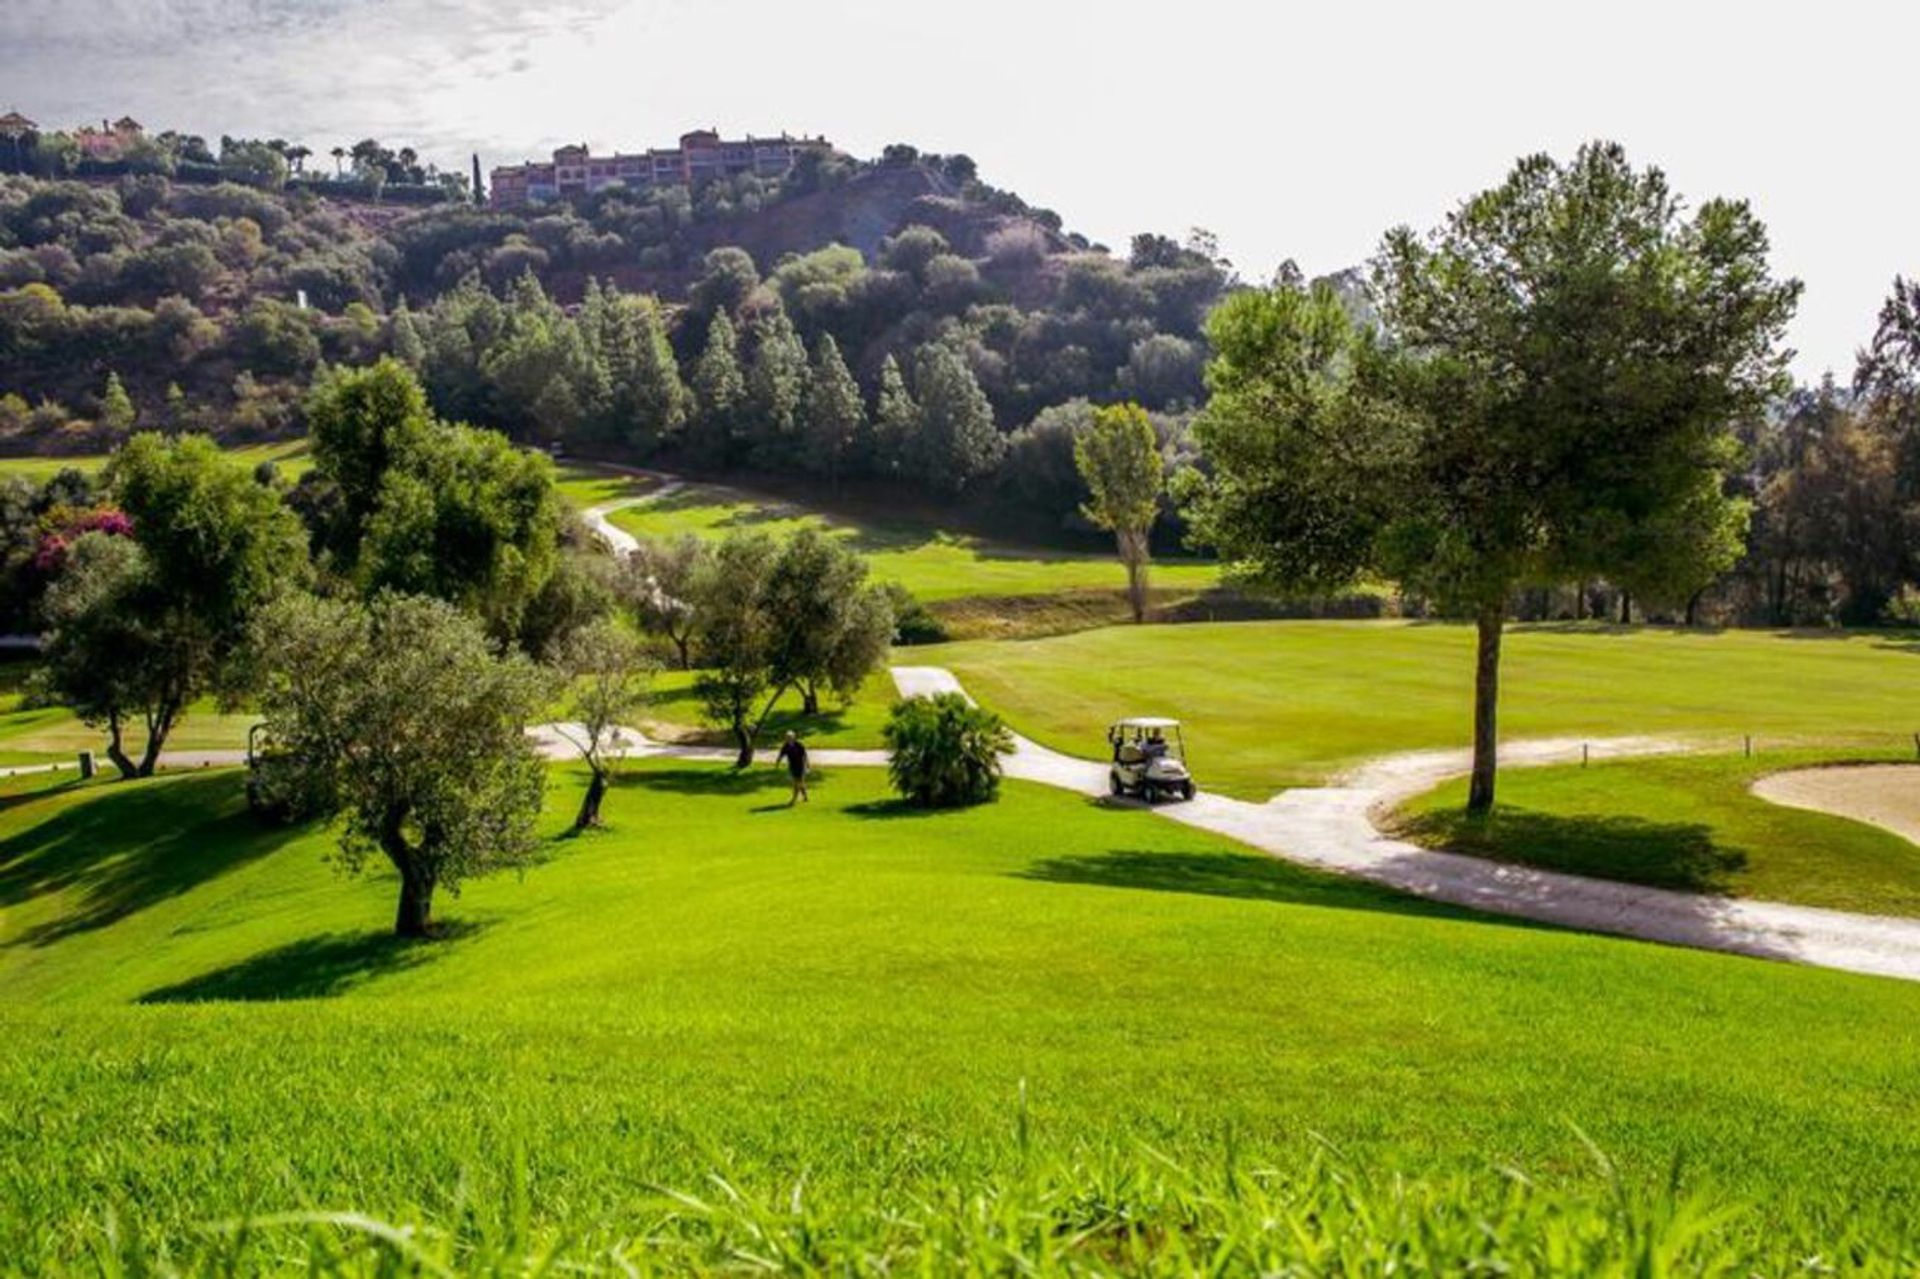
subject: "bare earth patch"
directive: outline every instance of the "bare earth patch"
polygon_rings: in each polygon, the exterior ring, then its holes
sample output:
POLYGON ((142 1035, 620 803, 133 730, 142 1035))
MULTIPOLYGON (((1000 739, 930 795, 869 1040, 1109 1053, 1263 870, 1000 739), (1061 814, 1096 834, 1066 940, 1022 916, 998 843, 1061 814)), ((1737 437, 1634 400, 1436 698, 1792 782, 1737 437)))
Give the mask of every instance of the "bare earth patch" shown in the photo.
POLYGON ((1920 765, 1891 764, 1823 767, 1793 770, 1764 777, 1751 787, 1754 794, 1767 802, 1825 813, 1878 826, 1920 845, 1920 765))

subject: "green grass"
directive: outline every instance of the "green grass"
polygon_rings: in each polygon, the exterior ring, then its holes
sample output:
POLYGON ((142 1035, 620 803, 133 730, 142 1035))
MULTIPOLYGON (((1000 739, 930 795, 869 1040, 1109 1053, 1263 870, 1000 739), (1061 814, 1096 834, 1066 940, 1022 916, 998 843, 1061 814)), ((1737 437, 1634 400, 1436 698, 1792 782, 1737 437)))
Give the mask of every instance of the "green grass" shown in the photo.
MULTIPOLYGON (((106 731, 87 726, 64 707, 25 707, 27 685, 35 662, 18 659, 0 662, 0 766, 73 760, 80 750, 95 750, 101 768, 111 768, 104 756, 106 731)), ((243 711, 222 715, 213 699, 203 699, 191 706, 168 739, 167 749, 182 751, 244 749, 248 732, 258 715, 243 711)), ((127 750, 136 757, 146 741, 145 732, 135 727, 126 734, 127 750)))
MULTIPOLYGON (((688 533, 717 538, 735 530, 756 529, 782 537, 804 526, 833 530, 867 557, 876 580, 898 581, 923 601, 934 602, 976 596, 1023 596, 1082 590, 1122 590, 1125 586, 1125 572, 1113 555, 1083 553, 1016 545, 943 528, 938 521, 906 513, 861 517, 824 514, 781 501, 715 485, 689 485, 659 502, 620 511, 610 517, 616 525, 640 537, 669 537, 688 533)), ((1152 578, 1155 587, 1198 590, 1218 584, 1218 566, 1197 559, 1157 563, 1152 578)))
MULTIPOLYGON (((1320 1273, 1385 1238, 1462 1249, 1535 1245, 1534 1273, 1582 1272, 1578 1239, 1632 1256, 1650 1222, 1610 1224, 1610 1190, 1575 1128, 1616 1159, 1623 1195, 1658 1201, 1676 1166, 1682 1188, 1753 1205, 1726 1232, 1773 1259, 1760 1274, 1862 1234, 1891 1249, 1920 1214, 1920 1128, 1912 1123, 1920 1061, 1920 986, 1493 921, 1290 867, 1165 820, 1019 784, 986 809, 928 816, 894 806, 877 770, 829 773, 810 806, 787 812, 778 774, 649 767, 615 788, 608 834, 552 842, 548 861, 441 903, 451 940, 403 947, 385 938, 394 884, 336 876, 322 831, 257 829, 231 772, 112 786, 0 785, 0 1256, 25 1269, 114 1252, 103 1222, 146 1249, 219 1250, 194 1224, 307 1207, 502 1233, 514 1258, 566 1227, 565 1253, 603 1260, 658 1231, 712 1264, 875 1269, 895 1249, 965 1250, 984 1271, 1059 1252, 1126 1270, 1131 1253, 1166 1259, 1232 1237, 1320 1273), (1341 1167, 1369 1170, 1348 1206, 1314 1159, 1331 1146, 1341 1167), (1511 1166, 1547 1187, 1532 1209, 1501 1178, 1511 1166), (1193 1173, 1197 1190, 1170 1194, 1164 1158, 1193 1173), (1453 1192, 1394 1188, 1398 1170, 1453 1192), (1571 1232, 1549 1246, 1519 1221, 1571 1232), (1559 1187, 1587 1205, 1558 1213, 1559 1187), (714 1207, 662 1199, 661 1185, 714 1207)), ((294 1265, 307 1247, 345 1247, 331 1229, 296 1245, 268 1231, 249 1244, 294 1265)), ((569 816, 580 778, 556 772, 548 826, 569 816)))
MULTIPOLYGON (((791 729, 813 746, 840 749, 876 749, 883 745, 881 731, 898 694, 889 671, 882 669, 871 677, 852 701, 842 706, 830 695, 823 695, 820 714, 811 717, 802 713, 803 699, 796 689, 781 695, 759 738, 761 746, 770 746, 791 729)), ((648 703, 633 717, 643 731, 656 740, 688 744, 733 745, 729 733, 708 723, 693 688, 697 673, 670 669, 655 674, 648 703)))
MULTIPOLYGON (((1045 744, 1083 756, 1100 752, 1105 725, 1126 713, 1182 716, 1200 784, 1248 798, 1263 798, 1279 788, 1317 783, 1365 759, 1401 750, 1465 746, 1469 741, 1474 635, 1469 626, 1399 622, 1273 622, 1112 628, 1014 644, 972 643, 915 650, 911 660, 952 667, 975 697, 1045 744)), ((1765 749, 1817 743, 1885 748, 1908 743, 1920 724, 1920 637, 1910 633, 1718 633, 1570 626, 1516 626, 1506 637, 1500 725, 1505 738, 1673 734, 1731 746, 1751 732, 1765 749)))
POLYGON ((1920 915, 1920 846, 1871 825, 1767 802, 1749 792, 1754 780, 1784 769, 1837 762, 1830 752, 1777 752, 1755 756, 1694 756, 1614 761, 1588 767, 1512 769, 1501 781, 1501 801, 1490 819, 1465 816, 1465 782, 1450 783, 1403 806, 1396 823, 1400 833, 1420 843, 1502 860, 1636 883, 1882 914, 1920 915))
MULTIPOLYGON (((227 450, 229 456, 250 466, 269 461, 275 464, 283 478, 296 481, 311 465, 310 446, 305 438, 294 440, 243 446, 227 450)), ((0 476, 21 475, 38 482, 44 482, 62 470, 71 468, 95 474, 103 470, 109 458, 105 453, 67 456, 22 456, 0 457, 0 476)))
POLYGON ((658 485, 656 481, 591 463, 562 460, 556 464, 558 491, 578 508, 591 507, 642 495, 658 485))

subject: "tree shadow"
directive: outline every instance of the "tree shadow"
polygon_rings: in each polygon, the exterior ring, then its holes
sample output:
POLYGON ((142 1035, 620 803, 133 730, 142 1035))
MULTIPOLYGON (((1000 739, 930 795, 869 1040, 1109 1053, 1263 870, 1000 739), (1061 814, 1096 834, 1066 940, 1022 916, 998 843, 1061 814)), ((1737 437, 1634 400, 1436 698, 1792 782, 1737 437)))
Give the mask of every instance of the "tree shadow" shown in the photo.
POLYGON ((721 764, 695 768, 653 768, 623 772, 614 779, 614 787, 658 790, 676 794, 712 797, 752 797, 769 790, 789 791, 791 784, 785 770, 760 767, 738 770, 721 764))
POLYGON ((477 934, 480 925, 464 922, 440 924, 433 939, 426 941, 399 938, 389 932, 323 935, 287 944, 176 984, 157 988, 138 997, 139 1004, 161 1004, 224 1001, 244 1002, 306 1000, 335 997, 380 976, 417 967, 445 953, 445 943, 477 934))
POLYGON ((1228 852, 1176 852, 1119 850, 1104 853, 1048 858, 1014 873, 1015 878, 1051 883, 1175 893, 1295 905, 1379 911, 1439 918, 1482 918, 1471 911, 1410 896, 1358 880, 1322 872, 1266 856, 1228 852))
POLYGON ((917 805, 903 798, 896 798, 868 801, 847 806, 843 811, 850 816, 863 820, 890 820, 931 818, 953 813, 969 811, 991 801, 981 801, 981 803, 941 808, 917 805))
MULTIPOLYGON (((227 772, 102 786, 98 797, 69 804, 43 821, 0 842, 0 907, 17 905, 48 894, 79 891, 79 900, 69 912, 26 930, 6 944, 42 946, 104 926, 186 892, 273 852, 305 833, 301 826, 266 829, 246 810, 242 778, 227 772)), ((64 794, 65 787, 31 796, 37 800, 64 794)))
POLYGON ((1733 878, 1749 865, 1746 852, 1717 844, 1711 828, 1702 824, 1654 822, 1627 816, 1568 816, 1500 806, 1489 816, 1475 817, 1455 809, 1410 816, 1396 826, 1395 833, 1422 845, 1486 859, 1689 893, 1725 894, 1731 890, 1733 878))

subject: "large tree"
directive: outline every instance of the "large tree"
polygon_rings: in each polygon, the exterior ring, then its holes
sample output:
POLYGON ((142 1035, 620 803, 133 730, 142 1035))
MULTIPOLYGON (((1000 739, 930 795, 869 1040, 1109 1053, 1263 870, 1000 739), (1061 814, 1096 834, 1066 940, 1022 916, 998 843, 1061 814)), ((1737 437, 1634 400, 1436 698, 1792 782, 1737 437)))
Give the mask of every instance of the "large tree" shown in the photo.
POLYGON ((1150 536, 1164 488, 1163 465, 1157 436, 1145 411, 1134 403, 1096 409, 1091 427, 1073 441, 1075 462, 1090 495, 1081 511, 1092 523, 1114 534, 1119 556, 1127 572, 1130 609, 1135 623, 1144 622, 1147 602, 1150 536))
POLYGON ((96 543, 68 563, 69 581, 57 582, 49 597, 45 687, 54 697, 109 731, 108 755, 123 776, 150 776, 171 732, 194 700, 209 694, 236 695, 245 676, 244 645, 254 614, 306 574, 307 561, 299 524, 274 490, 255 482, 250 468, 229 458, 205 437, 166 438, 146 432, 131 439, 108 467, 108 486, 132 529, 133 544, 117 545, 100 532, 80 540, 96 543), (137 763, 124 750, 123 730, 137 718, 146 730, 145 748, 137 763))
POLYGON ((837 490, 849 457, 867 426, 866 412, 858 384, 848 370, 834 336, 826 334, 819 341, 801 409, 804 444, 803 460, 808 470, 825 477, 831 487, 837 490))
POLYGON ((850 701, 884 659, 894 633, 893 603, 885 589, 867 583, 867 566, 860 556, 838 539, 811 527, 798 530, 783 546, 767 577, 767 604, 773 624, 770 684, 778 691, 793 689, 801 693, 803 714, 819 714, 822 690, 830 691, 843 702, 850 701))
POLYGON ((705 345, 693 368, 692 381, 694 408, 689 444, 696 460, 708 465, 724 465, 732 459, 746 396, 746 385, 739 359, 736 329, 724 310, 709 325, 705 345))
POLYGON ((430 935, 434 894, 440 887, 457 892, 463 880, 495 869, 526 865, 538 851, 535 824, 542 800, 544 773, 525 729, 550 690, 546 674, 519 654, 501 655, 478 621, 440 600, 382 593, 369 603, 293 595, 265 612, 254 630, 264 678, 260 705, 274 747, 262 757, 263 791, 304 811, 339 818, 338 858, 347 871, 360 872, 374 857, 385 857, 401 879, 395 931, 404 938, 430 935))
POLYGON ((1468 200, 1435 232, 1390 231, 1373 266, 1382 332, 1360 331, 1331 289, 1306 290, 1292 281, 1230 299, 1210 320, 1212 399, 1196 431, 1215 472, 1211 485, 1189 487, 1199 532, 1250 572, 1291 589, 1324 590, 1378 574, 1475 622, 1477 634, 1470 811, 1487 812, 1494 801, 1501 640, 1509 599, 1520 586, 1600 575, 1649 586, 1649 574, 1691 582, 1730 563, 1727 537, 1691 537, 1693 552, 1648 556, 1649 535, 1679 519, 1693 532, 1733 526, 1718 483, 1734 451, 1730 425, 1757 412, 1783 388, 1785 356, 1779 345, 1800 288, 1769 273, 1766 230, 1744 203, 1713 199, 1687 217, 1659 170, 1634 170, 1619 147, 1594 143, 1564 165, 1542 155, 1522 160, 1503 184, 1468 200))
POLYGON ((336 496, 320 509, 318 536, 332 568, 369 595, 387 589, 447 599, 481 616, 497 638, 518 638, 529 609, 557 569, 563 508, 547 458, 516 447, 499 433, 441 423, 432 416, 413 372, 396 360, 385 359, 370 368, 339 372, 319 385, 307 412, 313 425, 316 482, 330 486, 336 496))
POLYGON ((736 768, 751 766, 756 737, 782 692, 773 670, 779 628, 768 587, 780 550, 773 538, 763 533, 735 533, 719 544, 694 583, 697 623, 693 652, 700 670, 694 688, 709 719, 729 732, 737 747, 736 768))
POLYGON ((995 426, 991 406, 966 358, 948 346, 936 344, 921 348, 915 363, 915 389, 919 407, 917 436, 908 443, 910 465, 919 479, 934 489, 957 494, 972 480, 992 469, 1004 446, 995 426))

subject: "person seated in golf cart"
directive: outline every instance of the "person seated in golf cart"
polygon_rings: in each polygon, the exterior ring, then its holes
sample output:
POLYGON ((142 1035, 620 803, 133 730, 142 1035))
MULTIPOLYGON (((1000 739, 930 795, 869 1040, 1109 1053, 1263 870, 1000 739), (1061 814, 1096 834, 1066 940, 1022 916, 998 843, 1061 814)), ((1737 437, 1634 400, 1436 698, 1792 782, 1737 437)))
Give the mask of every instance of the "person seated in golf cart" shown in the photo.
POLYGON ((1167 757, 1169 748, 1163 730, 1157 726, 1148 730, 1147 737, 1140 747, 1143 760, 1150 761, 1167 757))

